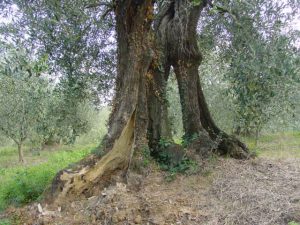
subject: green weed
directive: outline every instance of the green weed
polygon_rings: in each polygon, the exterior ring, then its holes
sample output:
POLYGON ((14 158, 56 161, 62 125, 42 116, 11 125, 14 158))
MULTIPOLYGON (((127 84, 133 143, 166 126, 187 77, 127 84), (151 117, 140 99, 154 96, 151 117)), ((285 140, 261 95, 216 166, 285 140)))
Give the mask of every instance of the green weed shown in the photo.
POLYGON ((191 174, 196 172, 198 168, 198 165, 196 161, 190 159, 185 156, 184 157, 180 162, 176 164, 172 163, 172 159, 164 152, 162 152, 159 157, 159 162, 158 160, 161 169, 167 172, 166 180, 169 181, 173 181, 178 173, 187 174, 191 174))
POLYGON ((171 144, 172 146, 172 141, 171 140, 163 139, 163 138, 159 140, 159 144, 158 142, 160 148, 166 148, 170 146, 171 144))
POLYGON ((48 155, 48 159, 46 162, 35 165, 24 167, 20 166, 9 168, 4 168, 0 169, 0 177, 1 181, 0 190, 0 211, 11 205, 19 206, 39 199, 44 191, 50 184, 56 173, 61 169, 65 168, 70 164, 78 161, 90 153, 91 147, 86 147, 72 150, 58 151, 48 155))
POLYGON ((194 141, 198 139, 199 138, 199 134, 196 133, 190 136, 188 136, 184 135, 182 139, 182 146, 185 148, 186 147, 194 141))
POLYGON ((287 224, 289 225, 300 225, 300 224, 294 221, 292 221, 287 224))
POLYGON ((148 167, 152 159, 150 150, 148 146, 144 146, 142 149, 143 166, 146 167, 148 167))
POLYGON ((7 219, 1 219, 0 221, 0 225, 11 225, 11 222, 7 219))

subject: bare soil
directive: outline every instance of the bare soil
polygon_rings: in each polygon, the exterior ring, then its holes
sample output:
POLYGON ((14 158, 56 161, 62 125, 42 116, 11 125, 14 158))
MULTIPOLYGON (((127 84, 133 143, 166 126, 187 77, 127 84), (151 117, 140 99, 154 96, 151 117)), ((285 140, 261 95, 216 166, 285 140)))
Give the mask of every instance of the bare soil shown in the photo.
POLYGON ((97 195, 84 200, 75 201, 61 205, 43 205, 38 206, 38 202, 20 209, 11 208, 7 211, 8 215, 19 217, 19 224, 33 224, 37 225, 48 224, 66 225, 73 224, 126 225, 124 224, 161 225, 183 224, 192 225, 202 224, 207 225, 283 225, 292 221, 300 223, 300 159, 267 159, 260 158, 244 161, 229 159, 217 159, 211 167, 192 175, 178 175, 175 180, 167 183, 164 172, 153 171, 146 177, 132 173, 127 184, 119 183, 109 187, 97 195))

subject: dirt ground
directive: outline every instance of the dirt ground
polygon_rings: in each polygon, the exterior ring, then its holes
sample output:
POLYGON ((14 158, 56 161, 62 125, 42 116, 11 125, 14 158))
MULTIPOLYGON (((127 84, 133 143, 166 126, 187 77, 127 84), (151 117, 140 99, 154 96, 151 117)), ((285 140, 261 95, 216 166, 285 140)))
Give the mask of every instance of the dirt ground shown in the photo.
POLYGON ((31 224, 40 225, 44 224, 71 225, 84 224, 119 225, 124 224, 161 225, 184 224, 197 225, 201 224, 206 225, 284 225, 292 221, 300 223, 300 159, 269 159, 259 158, 246 161, 230 159, 218 159, 213 163, 214 167, 193 175, 178 175, 176 179, 170 182, 166 181, 165 175, 161 172, 152 172, 146 177, 132 174, 128 184, 119 183, 109 187, 100 194, 85 200, 71 202, 67 204, 52 206, 33 204, 21 209, 11 209, 7 212, 11 215, 17 215, 20 224, 31 224))

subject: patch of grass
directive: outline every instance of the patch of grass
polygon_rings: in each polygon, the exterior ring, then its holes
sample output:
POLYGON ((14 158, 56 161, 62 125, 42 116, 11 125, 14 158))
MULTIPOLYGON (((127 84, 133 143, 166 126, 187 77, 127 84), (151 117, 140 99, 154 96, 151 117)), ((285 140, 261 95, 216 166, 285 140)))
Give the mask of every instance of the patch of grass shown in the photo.
POLYGON ((10 166, 13 162, 18 163, 18 158, 17 147, 10 146, 6 146, 4 147, 0 147, 0 168, 2 167, 6 167, 10 166))
POLYGON ((300 138, 300 131, 296 131, 298 132, 292 132, 291 135, 296 138, 300 138))
POLYGON ((245 143, 246 143, 250 150, 256 153, 259 157, 274 158, 300 158, 300 132, 286 132, 282 133, 268 134, 260 136, 258 142, 257 146, 255 146, 255 142, 254 138, 242 138, 245 143))
MULTIPOLYGON (((11 145, 11 146, 0 147, 0 168, 9 168, 13 167, 18 166, 20 165, 18 159, 18 151, 16 146, 15 145, 11 145)), ((34 152, 30 150, 31 148, 27 146, 24 146, 24 151, 25 165, 30 165, 34 163, 37 163, 41 161, 46 161, 43 159, 47 159, 47 156, 53 152, 52 150, 51 152, 44 150, 42 150, 38 152, 34 152)))
POLYGON ((287 224, 289 225, 300 225, 300 224, 294 221, 292 221, 287 224))
POLYGON ((1 221, 0 219, 0 225, 11 225, 11 224, 10 220, 6 219, 2 219, 1 221))
POLYGON ((278 134, 265 134, 267 135, 263 135, 259 137, 259 142, 266 143, 270 143, 276 141, 278 134))
POLYGON ((1 157, 5 157, 15 155, 16 151, 17 153, 16 149, 15 149, 11 146, 5 146, 7 147, 2 147, 0 150, 0 155, 1 157))
POLYGON ((86 147, 77 147, 73 149, 66 149, 61 151, 51 152, 47 154, 48 157, 46 162, 43 162, 38 164, 26 166, 21 166, 21 165, 9 168, 0 168, 0 178, 1 182, 0 187, 0 210, 4 209, 11 204, 16 206, 20 206, 29 202, 34 201, 40 198, 45 189, 49 186, 56 173, 61 169, 66 167, 72 163, 76 162, 83 158, 88 154, 89 154, 92 148, 90 145, 86 147))

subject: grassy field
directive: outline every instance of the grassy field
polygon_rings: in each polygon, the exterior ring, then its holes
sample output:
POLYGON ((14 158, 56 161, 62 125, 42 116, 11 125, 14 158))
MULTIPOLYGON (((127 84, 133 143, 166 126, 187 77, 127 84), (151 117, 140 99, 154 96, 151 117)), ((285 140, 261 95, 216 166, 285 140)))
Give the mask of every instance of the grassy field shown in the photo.
MULTIPOLYGON (((38 152, 32 151, 28 148, 25 149, 25 158, 26 162, 23 166, 18 163, 18 155, 15 147, 0 147, 0 211, 11 205, 20 206, 39 199, 41 195, 50 184, 57 171, 81 159, 91 152, 95 147, 95 145, 77 145, 73 146, 62 146, 58 148, 43 150, 38 152)), ((246 142, 250 149, 256 152, 258 157, 263 158, 273 159, 300 158, 300 132, 286 132, 267 135, 262 135, 258 141, 257 147, 255 144, 255 140, 251 138, 244 138, 243 141, 246 142)), ((0 219, 0 225, 10 224, 7 221, 0 219)))
POLYGON ((22 205, 38 199, 46 188, 48 187, 55 174, 61 169, 81 159, 91 152, 91 150, 95 148, 95 145, 88 145, 86 146, 63 146, 59 149, 43 150, 38 153, 36 152, 32 153, 29 149, 25 150, 25 158, 26 162, 23 166, 18 163, 17 154, 15 148, 11 147, 6 147, 0 148, 0 181, 1 179, 0 188, 0 211, 11 205, 20 206, 22 205))
POLYGON ((252 151, 256 152, 259 157, 268 158, 300 158, 300 132, 284 132, 280 133, 263 135, 259 138, 257 146, 255 146, 255 142, 254 138, 242 138, 243 140, 252 151))

